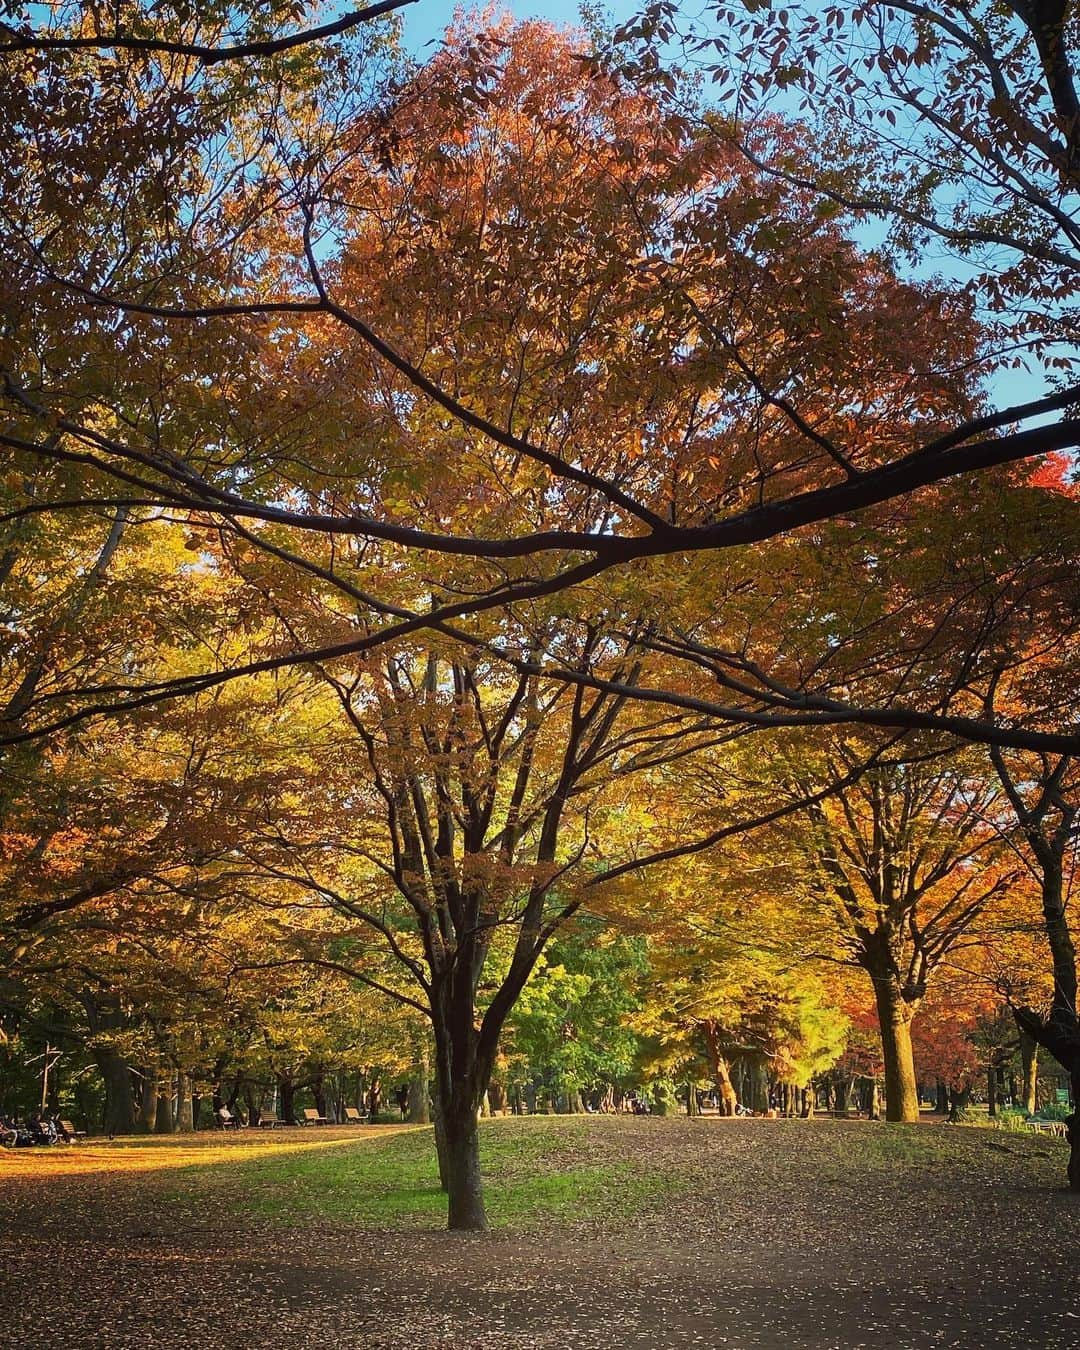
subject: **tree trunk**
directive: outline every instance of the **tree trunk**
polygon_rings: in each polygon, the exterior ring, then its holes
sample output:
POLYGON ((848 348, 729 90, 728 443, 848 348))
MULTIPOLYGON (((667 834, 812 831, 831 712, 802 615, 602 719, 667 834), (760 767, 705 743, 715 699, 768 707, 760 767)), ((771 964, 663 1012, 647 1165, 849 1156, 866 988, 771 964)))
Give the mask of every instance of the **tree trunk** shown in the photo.
POLYGON ((177 1109, 175 1127, 178 1132, 186 1133, 194 1131, 195 1112, 190 1079, 187 1073, 180 1071, 177 1078, 177 1109))
POLYGON ((703 1025, 718 1102, 718 1113, 723 1117, 734 1117, 737 1104, 737 1096, 731 1079, 729 1062, 722 1052, 722 1043, 718 1024, 713 1021, 705 1021, 703 1025))
POLYGON ((312 1084, 312 1092, 317 1113, 324 1119, 328 1117, 327 1106, 327 1097, 324 1074, 320 1072, 315 1078, 312 1084))
POLYGON ((446 1135, 441 1108, 436 1100, 432 1110, 436 1151, 441 1190, 445 1193, 449 1191, 449 1177, 450 1171, 446 1135))
POLYGON ((839 1117, 847 1116, 851 1109, 851 1097, 852 1079, 845 1077, 838 1077, 835 1084, 834 1114, 839 1117))
POLYGON ((868 1118, 872 1120, 879 1120, 879 1088, 877 1078, 867 1077, 860 1080, 859 1095, 861 1109, 866 1111, 868 1118))
POLYGON ((948 1094, 948 1090, 945 1081, 939 1078, 936 1083, 936 1112, 946 1117, 949 1109, 948 1094))
POLYGON ((693 1082, 687 1082, 686 1086, 687 1098, 687 1116, 691 1118, 700 1116, 701 1112, 698 1102, 696 1087, 693 1082))
POLYGON ((458 1101, 447 1113, 445 1135, 446 1147, 448 1209, 448 1228, 453 1231, 484 1231, 487 1227, 480 1170, 479 1149, 479 1131, 475 1107, 458 1101))
POLYGON ((950 1103, 948 1117, 949 1123, 960 1123, 963 1113, 970 1103, 972 1094, 971 1085, 967 1085, 962 1088, 950 1090, 950 1103))
POLYGON ((164 1090, 158 1089, 155 1118, 153 1128, 155 1134, 174 1134, 174 1126, 172 1096, 170 1082, 163 1085, 164 1090))
POLYGON ((1026 1033, 1050 1052, 1069 1074, 1075 1112, 1066 1120, 1066 1131, 1070 1146, 1070 1158, 1067 1171, 1070 1190, 1080 1193, 1080 1019, 1077 1014, 1077 982, 1076 950, 1071 935, 1066 912, 1061 861, 1067 836, 1063 831, 1060 836, 1060 849, 1036 848, 1042 870, 1042 897, 1045 929, 1051 953, 1054 981, 1054 994, 1049 1018, 1045 1020, 1031 1008, 1013 1008, 1014 1016, 1022 1035, 1026 1033))
POLYGON ((426 1048, 418 1058, 415 1074, 409 1081, 409 1119, 413 1124, 430 1124, 428 1055, 426 1048))
POLYGON ((997 1070, 995 1065, 989 1065, 987 1072, 987 1085, 988 1117, 994 1119, 997 1115, 997 1070))
POLYGON ((108 1135, 134 1133, 136 1129, 131 1078, 127 1063, 112 1045, 103 1044, 92 1046, 92 1054, 105 1085, 105 1102, 103 1128, 108 1135))
POLYGON ((1038 1044, 1030 1034, 1020 1029, 1020 1049, 1022 1068, 1022 1100, 1024 1109, 1028 1115, 1033 1115, 1037 1108, 1036 1098, 1037 1088, 1038 1054, 1038 1044))
POLYGON ((913 1010, 903 999, 893 980, 889 978, 874 979, 876 1003, 881 1035, 885 1075, 886 1120, 893 1122, 913 1122, 919 1120, 919 1108, 910 1030, 910 1024, 913 1010))
POLYGON ((768 1110, 769 1103, 768 1088, 768 1072, 764 1057, 757 1056, 750 1062, 750 1074, 749 1105, 756 1113, 763 1114, 768 1110))
POLYGON ((144 1068, 141 1072, 141 1085, 139 1122, 138 1127, 141 1132, 154 1132, 156 1125, 159 1088, 154 1069, 144 1068))
POLYGON ((290 1080, 279 1076, 277 1082, 279 1098, 277 1117, 286 1124, 291 1124, 295 1117, 295 1084, 290 1080))

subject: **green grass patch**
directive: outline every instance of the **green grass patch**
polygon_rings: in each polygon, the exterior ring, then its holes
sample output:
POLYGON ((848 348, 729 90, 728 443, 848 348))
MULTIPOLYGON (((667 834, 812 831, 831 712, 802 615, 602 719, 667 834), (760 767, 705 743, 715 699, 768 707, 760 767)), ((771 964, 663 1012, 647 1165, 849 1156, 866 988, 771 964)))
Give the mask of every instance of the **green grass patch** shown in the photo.
MULTIPOLYGON (((196 1188, 215 1191, 214 1203, 285 1226, 313 1219, 395 1229, 444 1227, 447 1200, 440 1188, 432 1131, 425 1129, 323 1150, 262 1158, 251 1156, 227 1168, 191 1168, 187 1174, 196 1188)), ((489 1222, 492 1226, 527 1231, 556 1221, 562 1224, 606 1222, 628 1217, 681 1192, 686 1179, 668 1176, 639 1158, 605 1157, 580 1120, 547 1118, 500 1120, 485 1124, 481 1131, 481 1157, 489 1222)))

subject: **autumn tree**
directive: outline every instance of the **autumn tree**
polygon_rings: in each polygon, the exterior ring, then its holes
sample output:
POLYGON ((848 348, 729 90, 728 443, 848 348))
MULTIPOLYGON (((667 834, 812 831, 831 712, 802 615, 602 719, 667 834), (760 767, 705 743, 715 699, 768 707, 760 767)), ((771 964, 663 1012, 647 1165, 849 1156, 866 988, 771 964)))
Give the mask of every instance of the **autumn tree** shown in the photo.
MULTIPOLYGON (((865 971, 872 983, 884 1057, 887 1119, 901 1121, 918 1119, 918 1099, 910 1027, 936 968, 968 934, 987 906, 1016 880, 992 821, 998 807, 994 786, 978 776, 976 766, 933 754, 900 758, 869 770, 856 782, 808 809, 802 866, 809 894, 832 909, 849 960, 865 971)), ((831 778, 848 760, 852 746, 836 741, 825 752, 824 771, 831 778)), ((799 767, 791 766, 796 782, 801 778, 799 767)))
MULTIPOLYGON (((402 614, 381 608, 382 629, 320 650, 347 656, 409 631, 577 584, 641 558, 672 576, 682 555, 742 547, 904 496, 945 478, 1074 443, 1071 422, 1005 435, 1008 415, 981 416, 961 372, 975 360, 962 300, 908 285, 858 255, 798 183, 757 184, 730 139, 689 125, 685 115, 577 60, 568 44, 543 72, 538 53, 552 42, 543 28, 456 28, 427 68, 376 87, 377 63, 358 61, 341 88, 307 48, 272 116, 251 103, 281 44, 238 44, 245 96, 236 123, 213 70, 235 66, 168 27, 172 18, 157 7, 150 31, 121 41, 116 34, 15 34, 7 56, 26 76, 16 87, 39 117, 35 61, 60 82, 81 63, 104 62, 119 89, 116 107, 129 124, 146 96, 168 125, 181 85, 186 135, 162 209, 169 226, 143 235, 120 271, 101 262, 88 272, 56 240, 47 195, 12 225, 13 244, 43 305, 85 307, 108 342, 113 317, 151 351, 175 349, 178 331, 201 363, 254 345, 302 343, 307 324, 363 352, 390 399, 370 421, 395 459, 390 476, 408 480, 416 418, 400 442, 402 413, 422 409, 444 436, 444 467, 507 460, 535 478, 535 504, 527 520, 509 511, 489 537, 464 528, 449 508, 422 530, 392 491, 345 500, 322 490, 336 471, 310 454, 288 409, 303 386, 274 384, 260 400, 239 388, 191 415, 182 411, 192 391, 140 359, 133 389, 160 411, 106 431, 18 354, 7 390, 15 418, 4 444, 37 460, 81 464, 93 491, 206 515, 208 525, 270 552, 311 531, 484 560, 477 594, 402 614), (399 282, 399 307, 359 302, 375 264, 399 282), (576 421, 543 398, 543 375, 583 394, 576 421), (176 428, 216 422, 228 408, 228 428, 209 445, 173 441, 176 428), (520 173, 524 158, 494 154, 491 135, 529 143, 531 179, 520 173), (440 327, 412 321, 438 278, 440 327), (809 272, 822 287, 822 300, 795 325, 809 272), (504 194, 503 216, 484 217, 486 191, 504 194), (653 415, 668 391, 678 394, 679 417, 653 415), (442 135, 418 152, 420 114, 442 135), (856 396, 872 363, 878 395, 856 396), (262 520, 288 531, 274 540, 252 524, 262 520), (250 157, 219 153, 231 135, 250 157), (575 295, 577 305, 558 313, 558 294, 575 295), (934 357, 910 349, 932 337, 934 357), (44 433, 53 417, 61 444, 44 433)), ((805 722, 870 718, 1064 750, 1060 732, 988 727, 969 713, 899 703, 872 709, 834 696, 819 704, 752 683, 744 700, 712 705, 717 713, 805 722)), ((103 706, 117 710, 309 656, 302 645, 184 678, 100 688, 101 702, 75 696, 11 738, 38 733, 103 706)), ((807 147, 778 123, 761 127, 762 142, 798 160, 807 147)), ((117 186, 107 175, 91 192, 104 219, 117 186)), ((37 509, 74 505, 50 493, 37 509)))

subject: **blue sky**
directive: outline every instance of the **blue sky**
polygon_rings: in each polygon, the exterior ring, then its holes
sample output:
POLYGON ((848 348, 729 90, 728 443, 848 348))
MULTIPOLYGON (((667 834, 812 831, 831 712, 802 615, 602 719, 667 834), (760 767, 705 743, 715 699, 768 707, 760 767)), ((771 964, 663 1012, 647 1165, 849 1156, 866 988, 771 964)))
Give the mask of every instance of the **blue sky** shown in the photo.
MULTIPOLYGON (((408 5, 401 13, 406 44, 417 55, 422 56, 424 45, 440 37, 456 7, 443 3, 439 0, 420 0, 417 4, 408 5)), ((521 18, 539 17, 561 24, 573 24, 579 20, 579 0, 515 0, 509 4, 504 2, 497 5, 521 18)), ((627 19, 642 8, 646 0, 607 0, 601 7, 617 22, 627 19)))

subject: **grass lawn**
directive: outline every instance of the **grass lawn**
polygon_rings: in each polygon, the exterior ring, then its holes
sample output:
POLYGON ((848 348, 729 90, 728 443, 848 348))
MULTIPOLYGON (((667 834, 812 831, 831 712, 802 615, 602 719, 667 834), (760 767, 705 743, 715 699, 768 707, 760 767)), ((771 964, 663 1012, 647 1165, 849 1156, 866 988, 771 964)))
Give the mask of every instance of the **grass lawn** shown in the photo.
MULTIPOLYGON (((440 1188, 431 1129, 418 1129, 370 1139, 361 1147, 313 1147, 301 1153, 252 1153, 237 1169, 206 1168, 197 1178, 185 1176, 185 1188, 203 1187, 236 1215, 251 1214, 284 1225, 314 1220, 400 1229, 441 1227, 445 1223, 446 1199, 440 1188)), ((605 1144, 587 1118, 538 1117, 490 1121, 482 1134, 482 1162, 489 1220, 493 1227, 530 1231, 556 1224, 616 1222, 675 1196, 693 1182, 690 1176, 673 1173, 640 1157, 633 1159, 605 1144)), ((171 1190, 170 1199, 180 1201, 183 1191, 171 1190)))
POLYGON ((304 1350, 325 1345, 373 1350, 501 1350, 505 1347, 747 1347, 1005 1347, 1074 1350, 1080 1343, 1080 1285, 1074 1269, 1080 1238, 1080 1198, 1063 1191, 1066 1148, 1061 1140, 981 1129, 860 1122, 537 1117, 484 1122, 482 1154, 492 1234, 447 1235, 430 1129, 299 1130, 106 1143, 0 1155, 0 1280, 4 1346, 83 1350, 253 1343, 265 1350, 304 1350))

